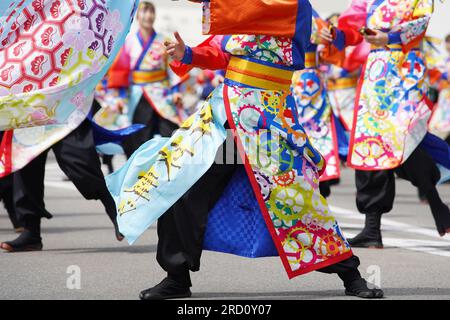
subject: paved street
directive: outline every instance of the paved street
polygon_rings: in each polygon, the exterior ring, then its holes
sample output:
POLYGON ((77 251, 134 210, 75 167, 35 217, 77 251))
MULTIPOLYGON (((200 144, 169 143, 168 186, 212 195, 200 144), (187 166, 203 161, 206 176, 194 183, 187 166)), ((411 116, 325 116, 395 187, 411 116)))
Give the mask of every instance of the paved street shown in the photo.
MULTIPOLYGON (((111 224, 104 213, 100 202, 84 200, 70 182, 63 181, 63 175, 54 160, 49 159, 46 176, 46 205, 55 218, 43 222, 44 252, 9 254, 0 252, 0 299, 137 299, 139 291, 160 281, 164 275, 156 262, 156 228, 152 227, 134 246, 116 242, 111 224), (72 272, 71 266, 78 266, 81 273, 81 289, 69 289, 66 283, 72 272)), ((450 266, 450 236, 440 238, 434 228, 430 210, 427 206, 419 203, 415 189, 405 181, 397 180, 397 196, 394 210, 383 219, 384 240, 386 248, 382 250, 354 249, 362 261, 361 269, 368 277, 379 269, 381 284, 389 299, 450 299, 450 278, 447 274, 450 266)), ((352 299, 344 296, 340 281, 336 276, 313 273, 288 281, 279 258, 248 259, 206 251, 203 256, 201 272, 193 275, 193 298, 205 299, 352 299)), ((342 184, 333 188, 330 201, 347 236, 355 235, 363 225, 363 217, 355 212, 353 174, 352 170, 344 170, 342 184)), ((0 241, 9 240, 15 236, 2 206, 0 210, 0 241)), ((450 184, 440 187, 442 197, 450 204, 450 184)))

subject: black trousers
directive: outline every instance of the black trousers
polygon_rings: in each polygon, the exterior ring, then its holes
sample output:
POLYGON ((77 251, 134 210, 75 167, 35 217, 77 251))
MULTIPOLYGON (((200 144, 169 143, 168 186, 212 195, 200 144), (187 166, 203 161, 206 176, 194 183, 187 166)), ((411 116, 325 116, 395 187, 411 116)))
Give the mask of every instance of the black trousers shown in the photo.
MULTIPOLYGON (((74 184, 85 199, 97 199, 101 200, 107 211, 108 216, 115 222, 116 213, 115 204, 107 188, 101 168, 99 157, 95 148, 91 125, 87 119, 81 125, 66 137, 51 147, 55 155, 58 165, 67 176, 74 184)), ((22 169, 13 174, 14 192, 14 202, 17 215, 25 219, 30 216, 36 218, 51 217, 50 213, 46 210, 44 200, 44 185, 45 167, 47 156, 49 150, 47 150, 32 161, 22 169)))
POLYGON ((320 193, 324 198, 328 198, 331 194, 331 186, 336 185, 340 183, 340 179, 338 178, 339 179, 334 179, 326 181, 323 181, 319 183, 319 187, 320 193))
MULTIPOLYGON (((16 214, 13 201, 13 177, 11 174, 5 177, 0 178, 0 201, 3 201, 4 206, 9 216, 11 222, 14 228, 18 228, 22 226, 22 224, 19 220, 16 214)), ((4 132, 0 130, 0 141, 2 141, 4 132)))
POLYGON ((0 201, 3 201, 4 206, 9 216, 11 222, 14 228, 18 228, 22 225, 17 217, 14 206, 13 201, 13 175, 9 175, 3 178, 0 178, 0 201))
POLYGON ((418 188, 420 193, 424 195, 428 201, 439 232, 445 231, 445 229, 450 228, 450 213, 449 209, 442 201, 436 188, 436 184, 440 178, 440 172, 433 160, 424 150, 417 148, 407 160, 398 168, 394 170, 376 171, 363 171, 357 170, 355 176, 357 192, 356 203, 359 211, 364 214, 382 214, 390 212, 392 209, 395 196, 395 173, 401 178, 409 181, 418 188))
MULTIPOLYGON (((171 275, 176 277, 190 286, 189 271, 198 271, 200 267, 200 260, 203 248, 204 235, 209 213, 221 196, 236 169, 238 168, 239 164, 219 164, 215 163, 166 213, 159 218, 157 229, 159 238, 157 252, 157 261, 163 269, 171 275)), ((325 273, 344 273, 349 272, 353 275, 358 273, 359 259, 355 256, 339 263, 320 270, 319 271, 325 273)), ((223 155, 228 159, 233 159, 233 157, 223 155)))
POLYGON ((122 142, 122 146, 127 157, 129 158, 142 144, 151 139, 157 134, 159 134, 164 137, 170 137, 174 131, 179 127, 170 121, 163 118, 153 109, 145 97, 142 97, 134 113, 132 121, 133 124, 143 124, 147 126, 138 132, 128 137, 122 142))

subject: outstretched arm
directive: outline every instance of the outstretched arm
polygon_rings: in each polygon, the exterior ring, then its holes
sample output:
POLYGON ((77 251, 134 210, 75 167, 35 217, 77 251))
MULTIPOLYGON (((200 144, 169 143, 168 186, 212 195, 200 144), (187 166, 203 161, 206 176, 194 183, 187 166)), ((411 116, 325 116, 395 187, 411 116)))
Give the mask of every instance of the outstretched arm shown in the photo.
POLYGON ((174 34, 176 41, 172 42, 165 42, 166 49, 170 57, 174 60, 171 64, 172 70, 181 77, 188 72, 194 67, 205 69, 215 70, 226 69, 229 59, 229 54, 225 53, 221 48, 221 41, 222 37, 211 37, 196 47, 192 47, 186 46, 183 40, 180 36, 178 32, 174 34))

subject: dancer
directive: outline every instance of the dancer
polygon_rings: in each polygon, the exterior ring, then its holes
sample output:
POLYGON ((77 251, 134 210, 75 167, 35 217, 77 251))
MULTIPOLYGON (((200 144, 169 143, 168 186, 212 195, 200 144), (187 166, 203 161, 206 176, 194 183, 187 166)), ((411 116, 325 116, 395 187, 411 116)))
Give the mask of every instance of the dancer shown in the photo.
POLYGON ((439 141, 427 133, 427 122, 430 116, 430 107, 427 100, 427 88, 425 84, 426 70, 420 46, 433 10, 433 0, 416 0, 396 2, 354 0, 348 10, 341 16, 335 38, 328 30, 323 30, 322 37, 334 43, 334 47, 341 51, 348 45, 356 45, 364 39, 372 45, 359 85, 355 108, 354 123, 352 129, 348 163, 352 167, 356 169, 357 205, 359 211, 366 215, 366 223, 362 232, 349 241, 352 246, 382 248, 381 223, 381 215, 391 211, 395 195, 395 185, 394 170, 401 177, 406 179, 419 188, 428 200, 438 232, 441 236, 450 231, 450 210, 441 200, 435 186, 440 178, 440 173, 429 151, 426 147, 431 140, 439 145, 439 141))
POLYGON ((320 18, 316 11, 313 10, 312 31, 311 41, 306 51, 305 64, 305 69, 294 73, 292 90, 299 115, 299 120, 309 137, 313 146, 323 155, 327 163, 326 168, 320 179, 320 189, 322 196, 327 197, 330 195, 330 181, 339 179, 340 175, 340 166, 337 127, 336 121, 338 121, 333 114, 324 79, 324 75, 319 68, 319 50, 320 39, 319 35, 322 28, 328 28, 329 26, 325 21, 320 18))
POLYGON ((312 14, 309 1, 288 2, 282 1, 260 2, 250 7, 240 0, 220 1, 203 1, 204 32, 211 34, 230 34, 226 36, 213 36, 196 48, 187 47, 176 32, 176 41, 167 44, 167 51, 174 59, 183 63, 176 71, 181 74, 194 66, 213 70, 226 68, 225 82, 217 87, 202 107, 181 126, 170 139, 154 139, 141 146, 124 167, 106 179, 117 204, 120 230, 131 244, 158 218, 158 244, 157 261, 168 274, 161 283, 141 293, 141 299, 164 299, 191 296, 190 271, 199 271, 205 227, 209 211, 220 196, 237 165, 214 163, 217 151, 226 139, 226 127, 231 128, 268 229, 289 277, 317 270, 328 273, 337 273, 344 283, 346 294, 367 298, 380 298, 384 293, 378 289, 369 289, 358 271, 359 260, 350 249, 318 188, 319 173, 325 166, 324 158, 312 147, 298 119, 295 103, 289 93, 293 71, 304 67, 304 51, 310 40, 312 14), (236 14, 245 11, 247 15, 236 14))

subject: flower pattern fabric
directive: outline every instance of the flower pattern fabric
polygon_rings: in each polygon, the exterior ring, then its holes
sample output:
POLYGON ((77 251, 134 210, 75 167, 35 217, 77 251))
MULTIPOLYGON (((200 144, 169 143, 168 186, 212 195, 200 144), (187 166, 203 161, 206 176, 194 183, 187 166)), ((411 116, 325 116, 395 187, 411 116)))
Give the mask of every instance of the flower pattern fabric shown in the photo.
POLYGON ((1 116, 0 127, 1 131, 14 130, 12 135, 8 134, 9 140, 4 142, 8 150, 0 155, 0 176, 6 175, 21 168, 42 152, 67 135, 83 121, 91 107, 94 89, 108 68, 123 42, 132 20, 135 8, 135 1, 87 0, 78 1, 64 0, 23 0, 21 1, 5 1, 9 3, 0 19, 5 22, 0 30, 0 112, 1 116), (115 30, 106 30, 103 17, 113 14, 115 18, 115 30))

